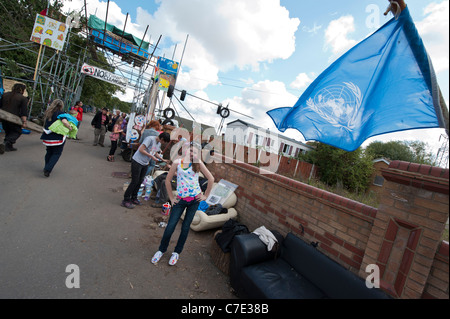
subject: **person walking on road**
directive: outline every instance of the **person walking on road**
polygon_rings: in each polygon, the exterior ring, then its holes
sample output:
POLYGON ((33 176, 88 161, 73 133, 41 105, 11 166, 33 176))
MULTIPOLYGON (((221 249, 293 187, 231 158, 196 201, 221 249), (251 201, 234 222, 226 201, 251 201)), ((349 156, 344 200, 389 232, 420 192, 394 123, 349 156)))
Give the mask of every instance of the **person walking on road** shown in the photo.
POLYGON ((160 148, 161 142, 168 143, 170 142, 170 133, 165 132, 156 137, 151 136, 147 137, 139 147, 137 152, 133 156, 131 164, 131 177, 132 179, 126 191, 125 192, 123 202, 122 200, 121 206, 131 209, 135 207, 135 205, 140 205, 140 201, 138 200, 137 196, 140 186, 144 180, 146 175, 148 166, 151 159, 158 160, 152 153, 152 150, 160 148))
POLYGON ((93 144, 95 147, 98 143, 101 147, 104 147, 104 141, 107 130, 107 126, 110 120, 107 114, 109 110, 105 107, 101 111, 97 112, 91 122, 92 127, 94 127, 94 140, 93 144))
POLYGON ((166 189, 171 190, 171 181, 175 173, 177 174, 177 196, 175 199, 172 192, 168 190, 168 193, 172 206, 168 223, 160 243, 159 249, 152 258, 151 263, 156 264, 167 250, 172 235, 184 211, 186 210, 185 216, 181 228, 181 232, 174 251, 169 261, 169 265, 175 265, 178 260, 188 236, 190 227, 200 202, 207 199, 211 191, 214 181, 214 177, 200 159, 201 153, 201 146, 191 143, 183 146, 183 154, 180 159, 176 159, 170 169, 165 181, 166 189), (199 174, 200 170, 208 180, 208 185, 204 195, 202 193, 199 181, 199 174))
MULTIPOLYGON (((49 177, 51 172, 61 156, 65 145, 66 136, 62 135, 52 132, 49 128, 52 124, 58 120, 58 116, 64 113, 64 104, 62 100, 56 99, 50 105, 45 113, 44 118, 44 131, 40 138, 46 146, 46 150, 44 172, 44 177, 49 177)), ((72 130, 72 128, 67 119, 64 118, 60 120, 67 129, 72 130)))
POLYGON ((75 105, 76 106, 73 106, 71 110, 73 110, 77 111, 76 119, 78 120, 78 124, 77 127, 79 130, 83 117, 83 107, 82 109, 83 104, 82 101, 77 101, 75 105))
POLYGON ((12 87, 12 91, 4 94, 0 99, 0 108, 8 112, 20 117, 22 121, 22 126, 5 120, 2 121, 3 128, 5 132, 4 143, 0 145, 0 154, 3 154, 4 152, 17 151, 13 146, 22 133, 22 128, 26 128, 27 120, 27 111, 28 99, 23 95, 26 88, 25 84, 17 83, 12 87))

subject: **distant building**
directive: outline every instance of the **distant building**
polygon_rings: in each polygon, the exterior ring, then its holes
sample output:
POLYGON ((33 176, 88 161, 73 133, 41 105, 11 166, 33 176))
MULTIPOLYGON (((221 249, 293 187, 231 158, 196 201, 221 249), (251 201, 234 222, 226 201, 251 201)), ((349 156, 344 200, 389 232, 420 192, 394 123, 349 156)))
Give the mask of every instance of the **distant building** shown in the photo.
POLYGON ((225 141, 241 145, 247 146, 251 148, 261 148, 270 153, 281 154, 288 157, 296 157, 300 154, 313 150, 314 148, 306 144, 270 131, 249 123, 239 120, 235 120, 235 121, 228 123, 225 133, 225 141))

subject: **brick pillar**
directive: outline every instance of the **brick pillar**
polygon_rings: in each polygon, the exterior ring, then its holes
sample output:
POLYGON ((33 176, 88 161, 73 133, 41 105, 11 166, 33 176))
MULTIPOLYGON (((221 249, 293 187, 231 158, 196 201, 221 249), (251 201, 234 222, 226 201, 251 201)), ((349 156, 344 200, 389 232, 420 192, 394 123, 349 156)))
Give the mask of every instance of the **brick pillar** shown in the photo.
POLYGON ((418 299, 422 296, 444 228, 449 215, 449 170, 425 165, 395 161, 390 164, 389 168, 381 170, 385 181, 379 207, 368 242, 360 273, 363 278, 368 274, 364 272, 368 264, 377 264, 380 269, 380 279, 381 287, 396 298, 407 299, 411 298, 418 299))

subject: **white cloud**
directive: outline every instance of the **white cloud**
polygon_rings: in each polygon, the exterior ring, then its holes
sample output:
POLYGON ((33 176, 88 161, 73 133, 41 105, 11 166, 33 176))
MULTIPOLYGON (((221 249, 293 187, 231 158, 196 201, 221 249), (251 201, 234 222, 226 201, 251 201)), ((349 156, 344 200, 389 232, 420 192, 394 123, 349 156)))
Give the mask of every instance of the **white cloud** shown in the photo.
POLYGON ((317 25, 315 22, 313 26, 314 27, 303 26, 302 31, 309 33, 312 35, 316 35, 321 28, 322 30, 322 25, 317 25))
POLYGON ((349 39, 349 34, 355 31, 354 17, 350 15, 347 15, 331 21, 327 28, 325 32, 325 50, 331 49, 333 56, 332 58, 336 58, 343 54, 358 42, 350 38, 349 39))
MULTIPOLYGON (((204 90, 210 85, 219 83, 218 74, 234 68, 257 70, 277 59, 288 59, 295 50, 295 34, 300 23, 299 19, 289 17, 289 11, 280 4, 279 0, 219 0, 215 1, 205 0, 190 1, 176 0, 166 0, 160 2, 157 10, 152 14, 141 8, 136 9, 136 24, 127 23, 127 31, 138 36, 143 34, 146 25, 150 25, 149 33, 154 41, 162 33, 162 40, 156 53, 171 58, 174 51, 174 43, 178 43, 174 59, 180 61, 186 36, 189 35, 177 87, 209 101, 210 99, 204 90)), ((288 92, 282 82, 265 81, 256 83, 250 78, 246 80, 251 87, 242 91, 242 95, 222 101, 223 105, 229 104, 231 109, 254 117, 253 124, 275 128, 272 122, 265 112, 276 107, 294 105, 298 97, 288 92)), ((183 104, 197 121, 218 126, 221 119, 216 113, 216 106, 192 97, 188 96, 183 104)), ((111 0, 107 21, 122 28, 126 16, 115 3, 111 0)), ((93 14, 97 9, 97 15, 101 18, 106 15, 106 2, 92 0, 88 2, 88 14, 93 14)), ((83 8, 84 0, 75 0, 70 3, 71 8, 83 8)), ((226 122, 239 118, 252 122, 252 120, 233 112, 226 122)), ((178 102, 173 101, 176 108, 183 117, 190 118, 178 102)))
POLYGON ((261 81, 242 91, 242 97, 246 100, 257 99, 261 101, 260 107, 271 109, 271 108, 285 106, 289 105, 291 106, 297 101, 298 97, 292 94, 287 92, 286 88, 284 83, 279 81, 274 81, 264 80, 266 81, 261 81))
MULTIPOLYGON (((278 59, 288 59, 295 50, 295 33, 300 23, 299 19, 289 17, 289 11, 280 5, 279 0, 198 0, 194 2, 181 0, 166 0, 161 2, 159 7, 154 14, 150 14, 140 7, 137 11, 137 22, 152 25, 152 34, 160 34, 183 47, 187 33, 189 37, 182 65, 188 68, 189 75, 184 75, 180 80, 180 85, 188 85, 192 88, 203 89, 208 85, 204 80, 216 83, 218 71, 227 71, 234 68, 258 70, 260 64, 278 59), (204 79, 196 83, 195 79, 204 79)), ((182 49, 177 49, 176 59, 180 60, 182 49)))
POLYGON ((254 84, 254 80, 250 78, 246 79, 241 79, 239 80, 248 85, 250 85, 254 84))
POLYGON ((130 89, 126 89, 124 94, 119 91, 115 94, 113 95, 118 98, 122 101, 132 102, 134 95, 134 90, 130 89))
MULTIPOLYGON (((192 37, 189 37, 184 57, 182 62, 181 69, 177 82, 177 86, 186 90, 204 90, 209 84, 218 82, 219 67, 214 63, 212 55, 203 47, 199 45, 196 39, 192 37)), ((178 58, 177 61, 182 60, 178 58)))
MULTIPOLYGON (((233 119, 231 116, 227 123, 235 119, 240 119, 261 127, 264 128, 268 128, 275 132, 278 132, 273 122, 266 112, 272 109, 282 107, 292 107, 298 99, 298 96, 292 94, 287 91, 284 83, 277 81, 264 80, 257 83, 250 87, 243 90, 240 96, 234 97, 223 102, 224 105, 230 103, 230 108, 253 117, 253 120, 241 115, 232 113, 233 119)), ((297 139, 299 137, 297 133, 297 139)))
MULTIPOLYGON (((131 12, 126 27, 126 31, 138 37, 142 37, 145 31, 146 25, 150 26, 146 36, 147 42, 151 36, 153 44, 162 34, 162 40, 155 54, 172 58, 175 42, 177 46, 174 60, 180 61, 186 37, 189 34, 178 85, 187 90, 202 90, 211 84, 218 84, 218 71, 226 71, 234 68, 259 70, 260 64, 279 59, 288 59, 295 50, 295 33, 300 23, 299 19, 289 17, 289 12, 285 7, 281 6, 279 0, 219 0, 215 1, 205 0, 190 1, 176 0, 166 0, 160 2, 157 10, 152 15, 139 6, 135 13, 131 12)), ((114 1, 110 1, 108 12, 108 22, 120 28, 124 26, 126 14, 114 1)), ((105 1, 89 0, 87 6, 88 15, 96 13, 99 18, 105 20, 107 6, 105 1)), ((64 1, 63 11, 81 10, 84 4, 84 0, 64 1)))
MULTIPOLYGON (((269 116, 265 113, 269 110, 280 107, 291 107, 296 103, 298 96, 292 94, 287 91, 284 83, 277 81, 261 81, 242 91, 240 96, 236 96, 220 101, 211 100, 215 103, 222 103, 223 106, 229 106, 230 110, 230 117, 224 120, 225 125, 230 122, 239 119, 272 131, 279 133, 269 116), (252 118, 242 115, 243 114, 253 117, 252 118), (236 111, 240 113, 232 112, 236 111)), ((188 96, 183 104, 197 121, 201 123, 213 126, 217 129, 221 121, 221 117, 216 114, 217 106, 211 104, 191 96, 188 96)), ((190 118, 188 114, 183 109, 178 102, 174 101, 175 106, 182 117, 190 118)), ((197 91, 192 95, 211 101, 206 92, 202 91, 197 91)), ((291 130, 286 135, 298 139, 302 139, 302 136, 297 131, 291 130)))
POLYGON ((435 71, 438 73, 449 69, 449 0, 440 2, 439 4, 433 3, 427 6, 424 10, 424 15, 426 16, 423 20, 416 23, 417 28, 431 57, 435 71))
MULTIPOLYGON (((125 27, 125 32, 132 34, 140 39, 145 36, 144 35, 147 24, 137 24, 132 22, 132 17, 133 13, 130 13, 127 22, 125 26, 126 15, 118 5, 114 1, 110 1, 108 8, 107 1, 92 0, 87 1, 87 15, 95 14, 99 18, 105 21, 106 19, 106 13, 108 9, 107 23, 115 26, 122 30, 125 27)), ((84 15, 84 0, 72 0, 70 1, 63 1, 63 6, 62 11, 66 13, 73 11, 79 12, 81 10, 82 15, 84 15)), ((148 30, 144 40, 149 42, 150 36, 148 30)))
POLYGON ((290 85, 291 88, 301 90, 306 89, 313 81, 315 77, 315 74, 311 72, 309 76, 307 73, 300 73, 296 78, 290 85))

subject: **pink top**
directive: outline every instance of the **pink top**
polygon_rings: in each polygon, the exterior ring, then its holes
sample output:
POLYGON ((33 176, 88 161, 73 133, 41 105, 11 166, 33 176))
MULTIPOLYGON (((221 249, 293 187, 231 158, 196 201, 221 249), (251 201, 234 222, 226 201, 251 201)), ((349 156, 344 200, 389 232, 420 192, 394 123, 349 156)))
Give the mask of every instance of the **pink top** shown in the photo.
POLYGON ((110 136, 111 141, 117 141, 120 135, 120 133, 114 133, 116 131, 120 130, 120 128, 118 124, 115 124, 113 130, 113 134, 112 132, 110 136))

